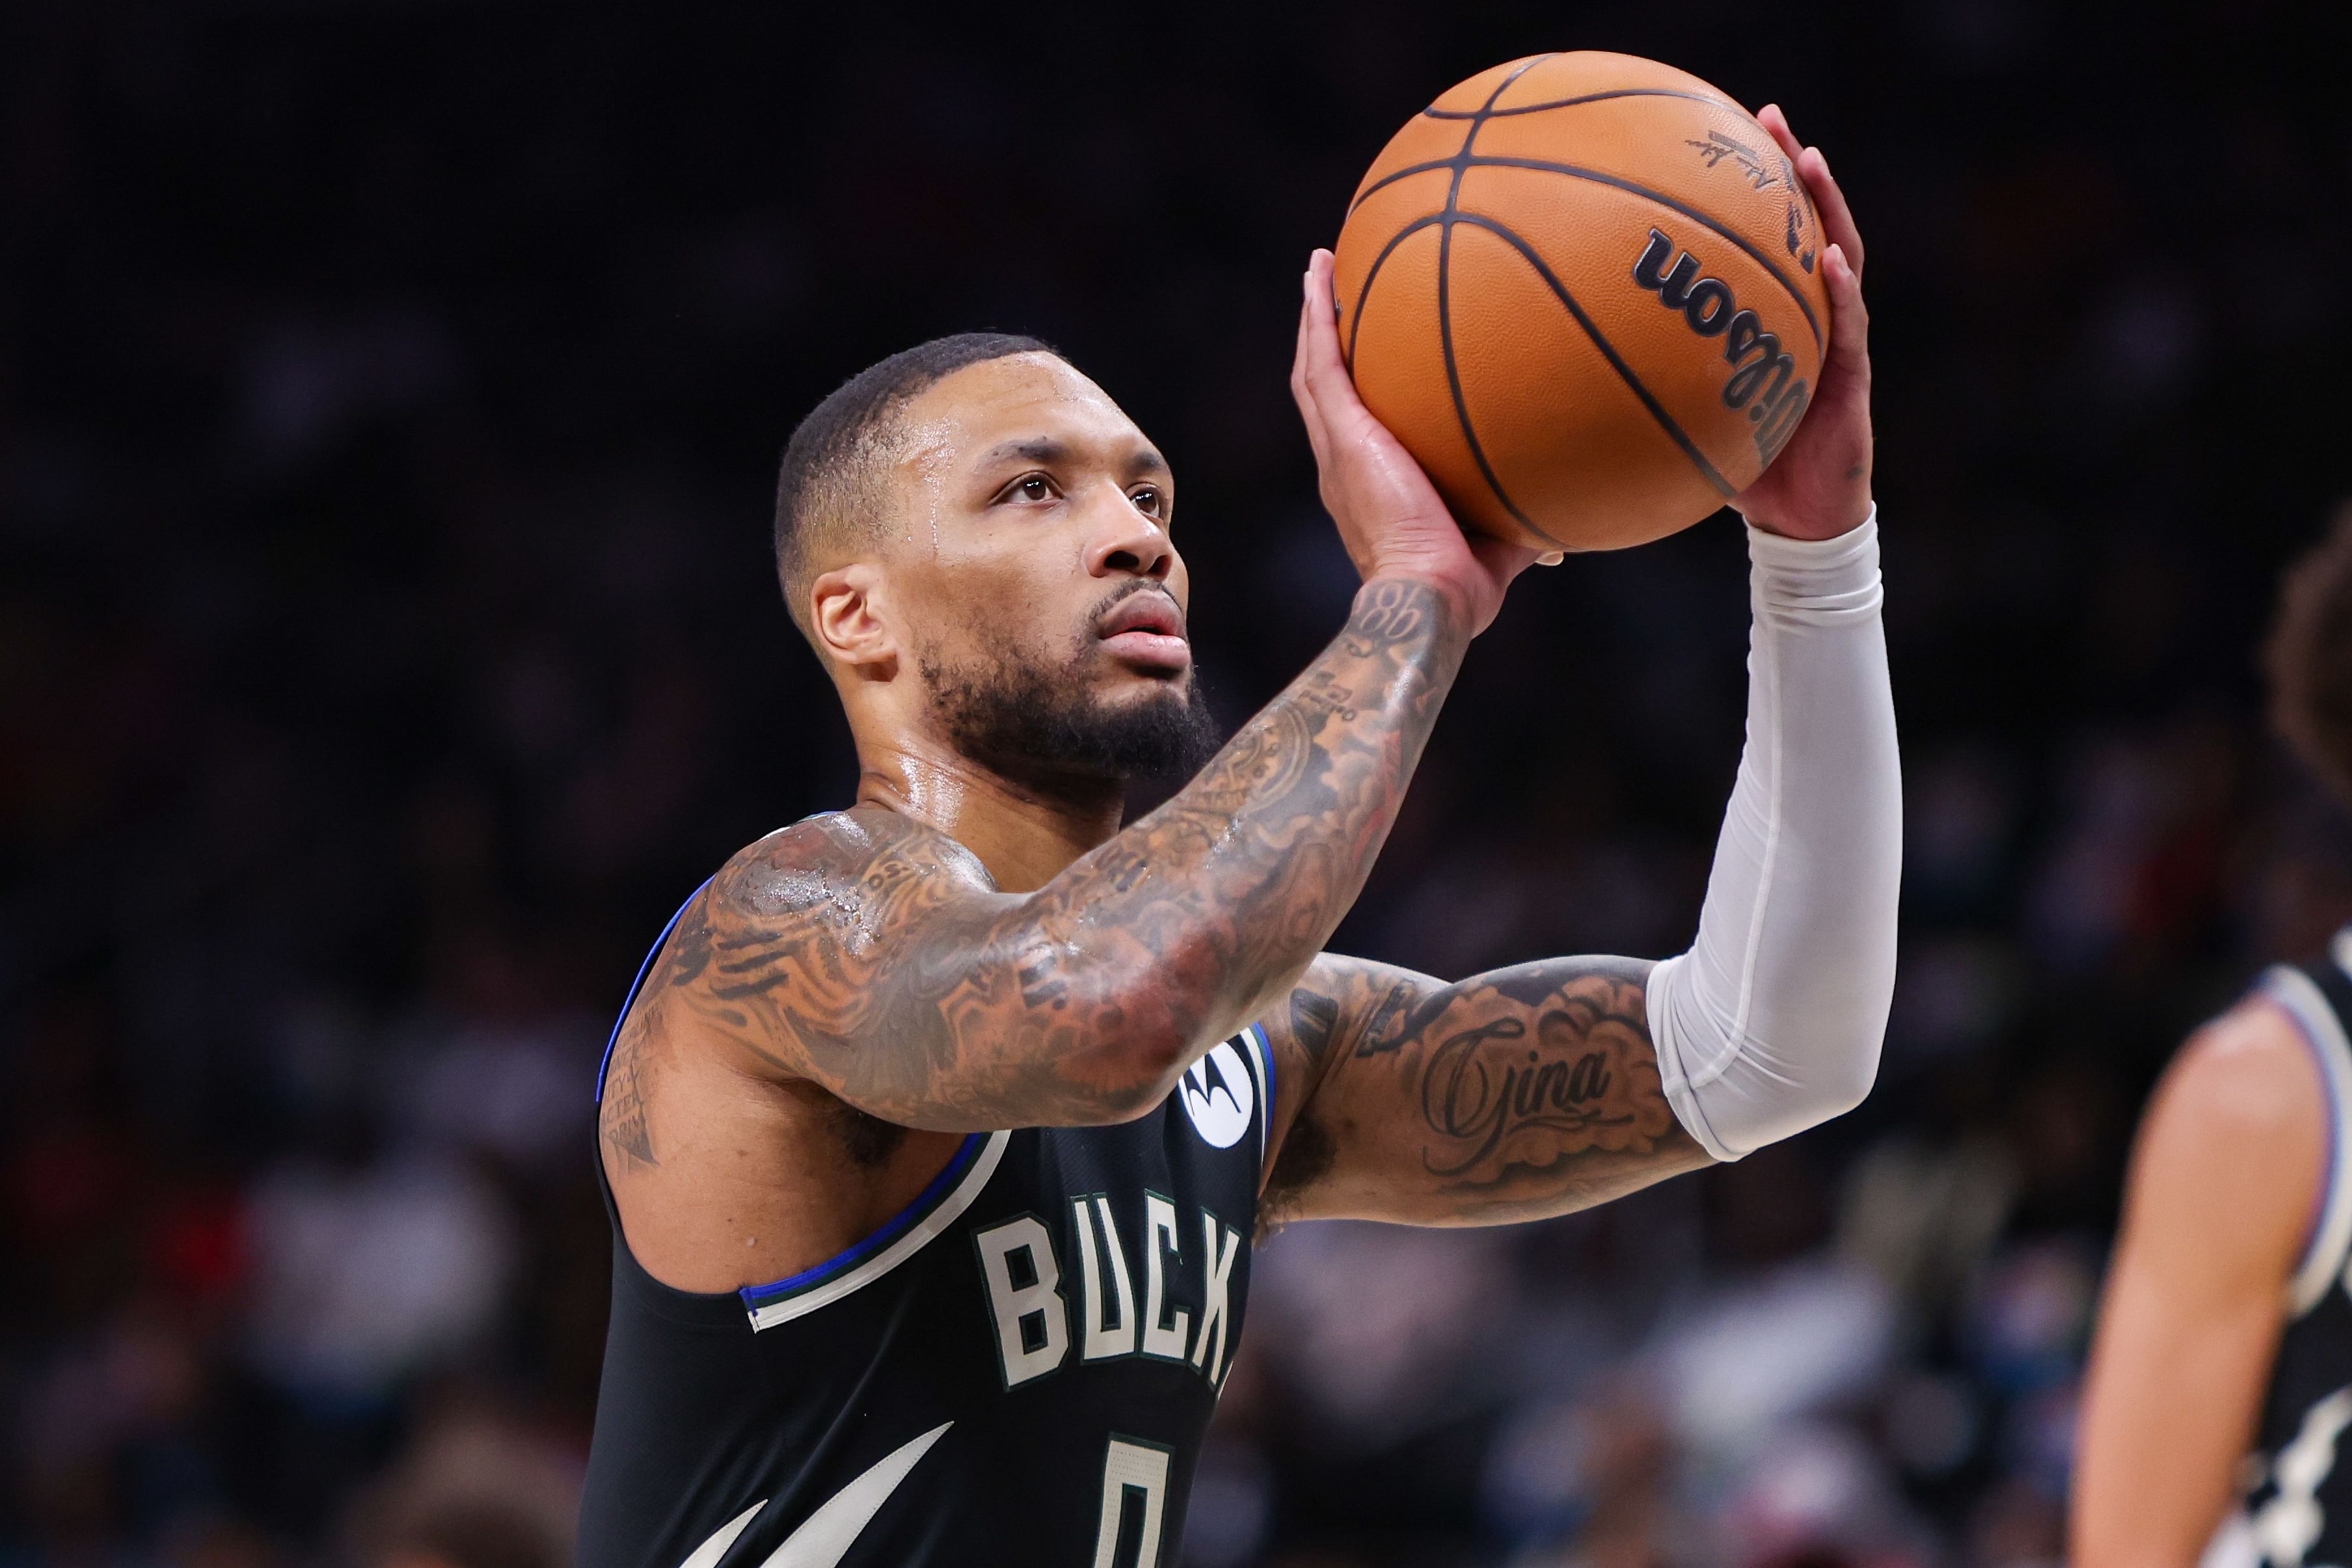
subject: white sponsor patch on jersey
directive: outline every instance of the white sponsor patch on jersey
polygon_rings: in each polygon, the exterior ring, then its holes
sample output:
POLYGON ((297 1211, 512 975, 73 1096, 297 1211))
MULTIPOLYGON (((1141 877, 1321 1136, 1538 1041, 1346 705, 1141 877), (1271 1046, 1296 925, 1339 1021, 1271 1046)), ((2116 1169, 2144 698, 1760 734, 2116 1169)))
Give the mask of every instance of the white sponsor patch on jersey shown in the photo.
POLYGON ((1253 1077, 1240 1052, 1229 1042, 1222 1042, 1186 1069, 1179 1091, 1187 1113, 1205 1142, 1221 1149, 1235 1145, 1250 1126, 1256 1108, 1253 1077))

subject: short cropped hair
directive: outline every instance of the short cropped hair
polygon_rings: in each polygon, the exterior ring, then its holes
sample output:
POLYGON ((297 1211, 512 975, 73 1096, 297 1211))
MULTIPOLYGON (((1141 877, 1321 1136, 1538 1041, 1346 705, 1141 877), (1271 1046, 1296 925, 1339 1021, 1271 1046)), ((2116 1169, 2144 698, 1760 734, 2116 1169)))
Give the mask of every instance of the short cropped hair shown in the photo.
POLYGON ((1025 353, 1056 353, 1049 344, 1031 336, 991 332, 967 332, 934 339, 891 355, 856 374, 819 403, 794 429, 784 449, 778 481, 772 534, 776 566, 790 612, 798 625, 805 615, 806 563, 820 544, 840 544, 877 527, 885 500, 878 484, 896 416, 908 402, 950 374, 976 363, 1025 353))
POLYGON ((2276 618, 2264 650, 2272 724, 2299 758, 2315 773, 2340 802, 2352 805, 2352 503, 2340 510, 2326 536, 2289 567, 2284 577, 2276 618))

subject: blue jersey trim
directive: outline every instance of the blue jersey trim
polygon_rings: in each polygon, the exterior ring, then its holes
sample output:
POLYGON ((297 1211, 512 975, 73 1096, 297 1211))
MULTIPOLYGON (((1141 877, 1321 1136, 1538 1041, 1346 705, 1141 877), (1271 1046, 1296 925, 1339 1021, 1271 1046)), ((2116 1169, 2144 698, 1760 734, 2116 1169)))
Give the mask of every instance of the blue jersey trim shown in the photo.
POLYGON ((1269 1033, 1262 1023, 1255 1026, 1265 1065, 1267 1081, 1267 1098, 1270 1110, 1276 1102, 1278 1091, 1275 1054, 1272 1050, 1269 1033))
POLYGON ((653 965, 685 912, 715 879, 715 874, 697 889, 672 916, 647 953, 627 993, 600 1061, 595 1082, 593 1102, 600 1105, 611 1058, 622 1029, 653 965))
POLYGON ((793 1276, 772 1283, 741 1288, 739 1293, 747 1307, 755 1310, 780 1298, 798 1292, 849 1268, 903 1236, 937 1205, 969 1169, 990 1134, 977 1132, 968 1135, 950 1160, 916 1199, 871 1236, 837 1255, 793 1276))

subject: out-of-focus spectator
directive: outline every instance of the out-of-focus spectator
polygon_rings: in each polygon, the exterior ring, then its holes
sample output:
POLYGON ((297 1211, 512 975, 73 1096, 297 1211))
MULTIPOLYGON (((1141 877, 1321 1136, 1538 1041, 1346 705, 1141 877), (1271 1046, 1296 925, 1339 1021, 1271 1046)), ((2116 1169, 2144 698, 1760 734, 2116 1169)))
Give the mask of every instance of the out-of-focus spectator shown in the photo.
POLYGON ((292 1394, 332 1404, 388 1398, 404 1377, 473 1348, 492 1330, 511 1277, 517 1238, 492 1190, 456 1163, 410 1155, 349 1166, 301 1161, 264 1174, 252 1194, 250 1227, 257 1267, 247 1329, 249 1355, 263 1373, 292 1394))
POLYGON ((350 1561, 360 1568, 564 1568, 572 1560, 581 1471, 576 1455, 464 1390, 445 1389, 391 1470, 357 1499, 341 1529, 350 1561))

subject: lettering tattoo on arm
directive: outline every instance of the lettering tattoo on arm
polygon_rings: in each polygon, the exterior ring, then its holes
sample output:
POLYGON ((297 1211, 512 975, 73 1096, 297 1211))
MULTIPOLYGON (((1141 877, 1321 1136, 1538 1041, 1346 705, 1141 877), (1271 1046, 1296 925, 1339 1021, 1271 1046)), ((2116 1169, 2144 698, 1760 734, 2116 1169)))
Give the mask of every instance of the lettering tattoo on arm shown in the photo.
POLYGON ((1296 1020, 1277 1045, 1308 1075, 1307 1095, 1284 1134, 1267 1179, 1263 1211, 1269 1228, 1296 1218, 1351 1216, 1433 1224, 1502 1223, 1571 1212, 1706 1163, 1706 1155, 1679 1125, 1663 1090, 1645 1016, 1646 963, 1615 958, 1565 958, 1514 966, 1451 984, 1365 961, 1325 956, 1301 984, 1330 1000, 1338 1020, 1319 1060, 1300 1038, 1296 1020))
POLYGON ((1032 895, 999 893, 975 858, 935 829, 877 806, 803 821, 740 852, 687 912, 616 1048, 603 1121, 607 1142, 622 1161, 653 1159, 642 1079, 673 1034, 734 1041, 771 1075, 813 1081, 858 1109, 898 1124, 950 1131, 1101 1122, 1148 1110, 1192 1058, 1281 999, 1354 900, 1387 833, 1468 639, 1438 590, 1411 580, 1381 578, 1365 585, 1340 636, 1281 696, 1249 721, 1190 785, 1032 895))

